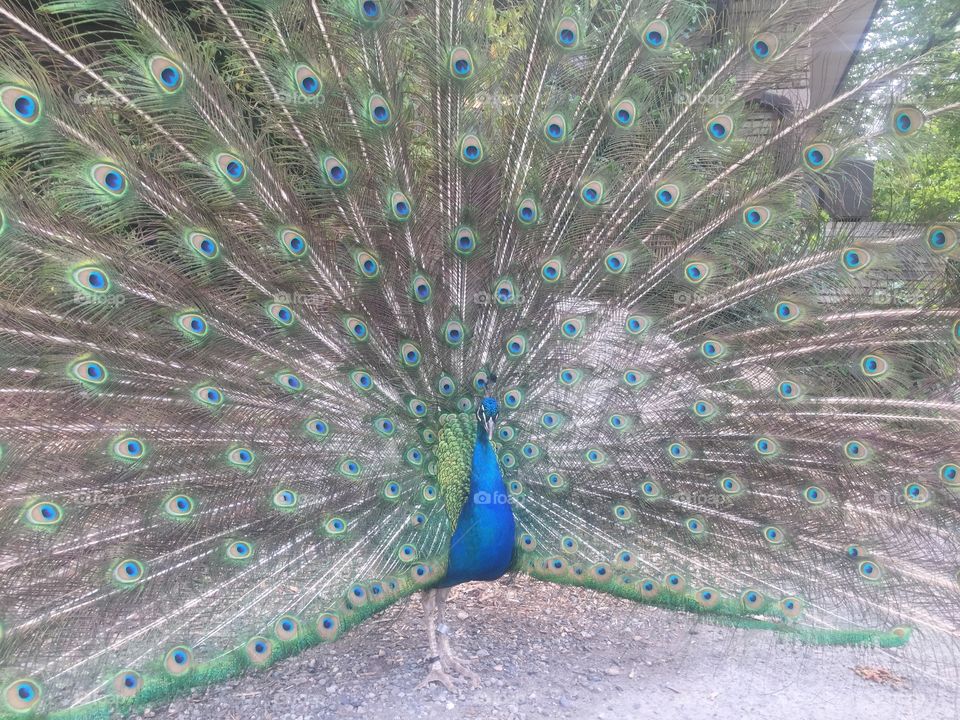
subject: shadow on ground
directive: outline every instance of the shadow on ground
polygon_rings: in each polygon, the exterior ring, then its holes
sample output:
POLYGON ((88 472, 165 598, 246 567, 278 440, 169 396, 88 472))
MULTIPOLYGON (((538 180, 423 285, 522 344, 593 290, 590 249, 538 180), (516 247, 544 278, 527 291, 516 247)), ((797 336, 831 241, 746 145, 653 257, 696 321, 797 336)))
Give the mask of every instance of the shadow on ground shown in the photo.
POLYGON ((822 718, 916 719, 960 717, 960 672, 956 663, 944 664, 944 654, 919 649, 829 648, 803 646, 773 634, 711 625, 692 615, 658 610, 584 590, 544 584, 523 577, 454 588, 446 615, 455 648, 483 677, 483 687, 450 693, 439 687, 415 689, 427 671, 427 646, 417 597, 387 610, 335 644, 316 647, 272 667, 147 710, 140 716, 235 720, 323 720, 337 718, 534 720, 564 718, 615 718, 706 719, 775 718, 779 720, 822 718))

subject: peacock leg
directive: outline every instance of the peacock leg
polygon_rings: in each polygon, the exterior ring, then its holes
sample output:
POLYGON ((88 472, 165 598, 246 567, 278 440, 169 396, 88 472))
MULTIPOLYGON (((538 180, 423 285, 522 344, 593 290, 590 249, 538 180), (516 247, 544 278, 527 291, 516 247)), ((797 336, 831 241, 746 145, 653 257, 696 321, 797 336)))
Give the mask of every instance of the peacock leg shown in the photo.
POLYGON ((429 673, 418 685, 418 689, 424 688, 433 682, 439 682, 451 692, 455 690, 453 679, 445 672, 437 636, 437 599, 438 591, 434 589, 421 592, 421 601, 424 612, 430 652, 431 666, 429 673))
POLYGON ((441 662, 446 669, 453 672, 470 681, 471 687, 475 689, 480 687, 480 676, 471 669, 468 662, 464 659, 456 657, 453 653, 450 646, 450 639, 447 626, 443 621, 443 614, 450 588, 441 588, 436 591, 436 599, 438 622, 437 628, 439 641, 439 653, 441 662))

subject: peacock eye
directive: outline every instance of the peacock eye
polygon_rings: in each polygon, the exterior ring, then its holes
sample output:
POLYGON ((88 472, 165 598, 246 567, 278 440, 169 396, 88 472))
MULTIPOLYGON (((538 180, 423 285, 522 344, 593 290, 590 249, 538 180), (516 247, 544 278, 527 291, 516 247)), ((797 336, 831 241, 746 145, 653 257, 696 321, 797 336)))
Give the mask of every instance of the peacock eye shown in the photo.
POLYGON ((104 383, 108 377, 108 373, 104 365, 99 362, 91 360, 75 362, 71 367, 71 372, 74 378, 85 384, 95 385, 99 385, 104 383))
POLYGON ((675 460, 685 460, 691 456, 690 448, 684 442, 674 442, 669 445, 667 449, 668 455, 675 460))
POLYGON ((4 693, 4 697, 7 706, 17 714, 26 713, 30 712, 39 702, 41 698, 41 690, 39 685, 31 679, 19 679, 8 685, 4 693))
POLYGON ((655 20, 647 25, 643 31, 643 41, 647 48, 654 50, 660 50, 667 46, 669 38, 669 27, 663 20, 655 20))
POLYGON ((544 263, 541 267, 541 276, 545 282, 552 284, 560 280, 563 274, 563 261, 559 258, 554 258, 544 263))
POLYGON ((101 163, 93 166, 90 171, 90 176, 96 186, 102 189, 110 196, 117 198, 122 197, 126 192, 128 187, 127 178, 124 172, 118 167, 114 165, 106 163, 101 163))
POLYGON ((706 129, 708 138, 717 143, 721 143, 729 139, 733 132, 734 127, 732 118, 728 115, 717 115, 706 122, 706 129))
POLYGON ((620 128, 628 128, 632 127, 635 121, 637 112, 636 105, 632 99, 622 99, 612 109, 611 114, 613 122, 620 128))
POLYGON ((743 222, 750 230, 758 230, 765 226, 770 221, 771 213, 768 208, 761 206, 752 206, 746 208, 743 213, 743 222))
POLYGON ((294 228, 282 228, 278 233, 278 238, 281 245, 291 256, 297 257, 301 257, 306 254, 308 247, 302 233, 298 230, 294 228))
POLYGON ((215 165, 223 177, 232 183, 237 184, 244 180, 246 173, 246 168, 243 162, 236 156, 230 153, 222 152, 215 157, 215 165))
POLYGON ((361 15, 365 20, 367 22, 373 22, 379 20, 381 17, 381 8, 380 3, 376 0, 357 0, 361 15))
POLYGON ((711 271, 709 265, 704 262, 695 261, 687 263, 684 267, 684 276, 687 281, 693 284, 700 284, 709 277, 711 271))
POLYGON ((299 92, 306 98, 311 98, 315 97, 320 93, 322 86, 318 73, 310 67, 304 64, 296 65, 294 72, 294 78, 299 92))
POLYGON ((299 633, 299 621, 292 616, 283 616, 275 623, 274 628, 275 633, 280 641, 287 641, 295 639, 299 633))
POLYGON ((103 294, 110 290, 111 284, 107 273, 101 269, 95 266, 83 266, 73 271, 71 277, 75 283, 85 290, 98 294, 103 294))
POLYGON ((560 327, 562 337, 566 339, 575 339, 580 337, 584 330, 585 324, 582 318, 573 317, 563 320, 560 327))
POLYGON ((527 338, 522 334, 519 333, 512 336, 506 341, 505 346, 506 351, 509 357, 514 358, 521 357, 527 351, 527 338))
POLYGON ((567 122, 565 117, 559 113, 554 113, 549 116, 544 124, 544 135, 548 142, 555 144, 563 143, 567 136, 567 122))
POLYGON ((692 411, 695 416, 702 418, 709 418, 716 414, 717 410, 716 406, 708 400, 696 400, 692 406, 692 411))
POLYGON ((953 228, 940 225, 936 225, 929 228, 926 236, 928 245, 932 251, 939 254, 948 252, 952 250, 956 247, 958 239, 958 233, 953 228))
POLYGON ((408 411, 413 417, 418 418, 424 417, 427 412, 427 405, 422 399, 414 397, 407 402, 407 407, 408 411))
POLYGON ((414 300, 420 303, 426 303, 431 300, 433 292, 430 280, 421 273, 417 273, 411 281, 410 292, 414 300))
POLYGON ((566 386, 572 386, 578 384, 583 377, 583 373, 581 370, 573 368, 563 368, 559 373, 558 378, 560 383, 566 386))
POLYGON ((208 235, 198 232, 192 232, 187 235, 187 244, 191 249, 205 259, 211 259, 216 257, 219 253, 219 247, 216 241, 208 235))
POLYGON ((779 47, 779 41, 777 37, 771 33, 761 33, 753 38, 750 42, 750 51, 753 58, 758 61, 764 62, 775 56, 779 47))
POLYGON ((338 471, 343 475, 347 477, 354 478, 358 477, 361 473, 362 468, 360 464, 357 460, 350 458, 340 461, 337 467, 338 471))
POLYGON ((741 602, 746 609, 751 610, 756 610, 762 607, 765 602, 765 597, 758 590, 746 590, 741 597, 741 602))
POLYGON ((393 435, 396 429, 394 421, 389 418, 381 417, 374 420, 374 429, 380 434, 386 437, 389 437, 393 435))
POLYGON ((957 485, 960 480, 960 467, 952 463, 948 463, 940 467, 939 473, 942 480, 949 485, 957 485))
POLYGON ((168 514, 174 517, 185 517, 190 515, 194 511, 195 505, 194 501, 189 497, 185 495, 176 495, 165 502, 164 509, 168 514))
POLYGON ((844 269, 852 273, 858 272, 866 268, 871 263, 871 256, 865 249, 853 247, 843 250, 841 253, 842 262, 844 269))
POLYGON ((275 376, 275 380, 278 385, 285 390, 292 392, 297 392, 303 389, 303 383, 296 374, 289 372, 279 373, 275 376))
MULTIPOLYGON (((451 320, 446 323, 444 330, 444 337, 446 341, 450 346, 457 347, 461 346, 465 338, 464 326, 459 321, 451 320)), ((450 388, 446 391, 441 388, 442 394, 447 395, 452 393, 453 383, 448 384, 450 388)))
POLYGON ((229 543, 226 548, 226 553, 230 559, 239 560, 248 560, 253 556, 254 550, 253 546, 248 542, 241 540, 229 543))
POLYGON ((47 501, 42 501, 34 504, 27 509, 25 513, 25 519, 31 524, 37 526, 53 526, 59 524, 63 518, 63 512, 59 506, 54 503, 47 501))
POLYGON ((880 567, 874 562, 870 560, 863 560, 858 565, 858 571, 861 576, 869 580, 878 580, 881 578, 882 574, 880 567))
POLYGON ((357 389, 363 391, 370 390, 373 386, 373 379, 370 374, 361 370, 354 370, 350 375, 350 380, 357 389))
POLYGON ((208 334, 209 327, 205 319, 200 315, 196 313, 184 313, 176 317, 176 325, 190 337, 201 338, 208 334))
POLYGON ((130 584, 135 583, 141 580, 144 573, 144 569, 141 563, 132 559, 128 559, 120 562, 114 567, 113 574, 114 579, 123 584, 130 584))
POLYGON ((481 162, 483 158, 483 146, 479 136, 472 134, 467 134, 461 139, 460 146, 460 157, 467 165, 475 165, 481 162))
POLYGON ((763 529, 763 536, 766 541, 773 545, 778 545, 783 543, 785 539, 783 532, 777 527, 773 526, 769 526, 763 529))
POLYGON ((227 453, 227 461, 232 465, 245 467, 252 465, 255 459, 255 455, 253 451, 248 448, 235 448, 227 453))
POLYGON ((367 107, 369 116, 372 122, 378 126, 386 126, 391 122, 392 116, 390 107, 386 99, 382 95, 374 93, 368 100, 367 107))
POLYGON ((832 147, 824 143, 816 143, 803 149, 803 156, 804 162, 809 169, 816 171, 820 171, 828 167, 834 155, 834 151, 832 147))
POLYGON ((659 186, 655 191, 655 199, 657 204, 664 209, 668 209, 674 207, 679 201, 681 193, 680 189, 675 183, 666 183, 659 186))
POLYGON ((132 437, 126 437, 116 441, 113 445, 112 450, 116 457, 127 460, 138 460, 144 457, 146 450, 145 446, 142 440, 132 437))
POLYGON ((445 375, 438 380, 438 389, 441 395, 448 397, 454 394, 456 390, 456 385, 452 378, 445 375))
POLYGON ((337 517, 333 517, 326 522, 324 526, 326 532, 331 535, 339 535, 345 533, 348 527, 346 522, 344 519, 337 517))
POLYGON ((421 352, 417 345, 410 341, 408 341, 401 344, 400 351, 401 360, 406 367, 414 368, 420 365, 422 358, 421 352))
POLYGON ((804 491, 803 496, 806 501, 813 505, 823 505, 828 499, 827 493, 821 488, 817 486, 809 486, 804 491))
POLYGON ((607 254, 604 258, 603 264, 606 271, 612 274, 621 274, 628 268, 630 257, 626 252, 620 251, 615 251, 607 254))
POLYGON ((224 394, 219 388, 212 386, 202 386, 194 391, 194 397, 199 401, 204 404, 212 406, 220 406, 224 401, 224 394))
POLYGON ((726 352, 726 348, 725 344, 717 340, 706 340, 700 345, 701 353, 706 357, 710 359, 717 359, 723 356, 726 352))
POLYGON ((781 381, 777 387, 777 392, 780 397, 786 400, 793 400, 801 396, 801 388, 796 382, 790 381, 781 381))
POLYGON ((801 313, 799 306, 792 302, 788 301, 780 301, 775 307, 775 315, 778 321, 782 323, 790 323, 796 320, 800 317, 801 313))
POLYGON ((915 107, 909 106, 899 106, 893 109, 890 118, 890 123, 895 135, 901 137, 908 137, 919 131, 923 126, 925 122, 925 118, 922 112, 915 107))
POLYGON ((271 303, 267 305, 267 313, 276 323, 283 327, 288 327, 293 324, 295 317, 293 310, 287 305, 280 303, 271 303))
POLYGON ((270 641, 262 637, 255 637, 247 642, 245 650, 248 658, 253 664, 257 665, 265 663, 269 660, 272 653, 272 645, 270 641))
POLYGON ((347 183, 349 176, 346 166, 340 159, 333 155, 328 155, 323 159, 322 164, 327 180, 336 187, 343 187, 347 183))
POLYGON ((772 456, 778 453, 779 447, 776 441, 768 437, 762 436, 754 441, 753 446, 756 452, 762 456, 772 456))
POLYGON ((37 121, 41 114, 41 105, 38 97, 33 92, 21 87, 7 85, 0 88, 0 106, 15 120, 26 125, 31 125, 37 121))
POLYGON ((604 193, 605 189, 603 183, 597 180, 592 180, 583 185, 580 191, 581 200, 588 206, 595 206, 600 204, 604 197, 604 193))
POLYGON ((555 40, 560 47, 566 49, 571 49, 575 48, 579 45, 580 37, 580 30, 579 25, 575 19, 571 17, 564 17, 558 22, 555 34, 555 40))
POLYGON ((170 650, 165 657, 164 664, 167 671, 170 675, 178 676, 186 674, 190 669, 192 665, 193 655, 191 650, 184 646, 179 646, 170 650))
POLYGON ((744 488, 739 479, 733 476, 726 476, 720 479, 719 483, 721 491, 728 495, 734 496, 743 492, 744 488))
POLYGON ((881 378, 888 370, 889 366, 887 361, 881 356, 873 354, 869 354, 862 357, 860 363, 861 372, 867 377, 872 378, 881 378))
POLYGON ((449 67, 451 75, 458 80, 464 80, 470 78, 474 72, 474 65, 470 51, 463 47, 458 47, 451 50, 449 61, 449 67))
POLYGON ((859 461, 867 459, 869 457, 870 451, 866 444, 859 440, 852 440, 845 443, 844 448, 844 452, 847 458, 851 460, 859 461))
POLYGON ((452 242, 454 251, 458 254, 465 257, 471 255, 476 248, 476 237, 474 231, 470 228, 465 226, 461 226, 452 233, 452 242))
POLYGON ((523 401, 524 397, 523 393, 518 389, 511 389, 504 393, 503 400, 504 405, 511 410, 519 408, 523 401))
POLYGON ((908 503, 916 505, 923 505, 930 501, 931 497, 931 493, 927 487, 918 483, 909 483, 904 488, 904 497, 908 503))
POLYGON ((149 61, 148 66, 152 78, 163 91, 169 93, 175 93, 181 89, 183 82, 183 70, 179 65, 168 58, 161 56, 154 56, 149 61))
POLYGON ((399 191, 395 191, 391 193, 388 203, 394 219, 400 221, 405 221, 410 218, 412 210, 412 206, 404 193, 399 191))
POLYGON ((521 224, 526 225, 531 225, 537 222, 539 218, 539 206, 534 198, 528 197, 521 200, 517 208, 517 217, 521 224))
POLYGON ((134 697, 142 688, 143 684, 142 677, 137 673, 131 670, 126 670, 116 675, 113 682, 114 691, 121 697, 128 698, 134 697))

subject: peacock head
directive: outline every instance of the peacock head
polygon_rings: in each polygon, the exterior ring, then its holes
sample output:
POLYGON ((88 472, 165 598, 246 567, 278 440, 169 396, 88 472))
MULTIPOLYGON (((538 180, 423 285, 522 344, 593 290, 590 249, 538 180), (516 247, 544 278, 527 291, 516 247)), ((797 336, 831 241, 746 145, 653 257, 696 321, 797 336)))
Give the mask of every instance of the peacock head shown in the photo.
POLYGON ((499 411, 499 404, 495 398, 486 396, 478 406, 476 413, 478 424, 478 433, 481 429, 485 431, 489 440, 493 439, 494 428, 499 411))

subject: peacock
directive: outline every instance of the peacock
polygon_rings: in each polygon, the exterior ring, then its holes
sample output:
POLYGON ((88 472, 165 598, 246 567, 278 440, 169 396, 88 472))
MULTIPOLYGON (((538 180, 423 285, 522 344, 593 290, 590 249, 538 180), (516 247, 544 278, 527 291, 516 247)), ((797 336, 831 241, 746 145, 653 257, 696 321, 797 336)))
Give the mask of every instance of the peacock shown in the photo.
POLYGON ((830 0, 0 0, 0 716, 99 720, 268 665, 341 635, 402 598, 421 593, 429 647, 423 684, 485 681, 454 650, 441 624, 450 587, 516 572, 808 643, 923 647, 928 663, 950 663, 960 638, 960 224, 862 221, 841 211, 852 193, 865 194, 864 161, 900 165, 935 122, 960 109, 960 97, 921 79, 957 47, 957 8, 941 0, 944 19, 844 80, 834 48, 856 46, 848 27, 873 2, 830 0))

